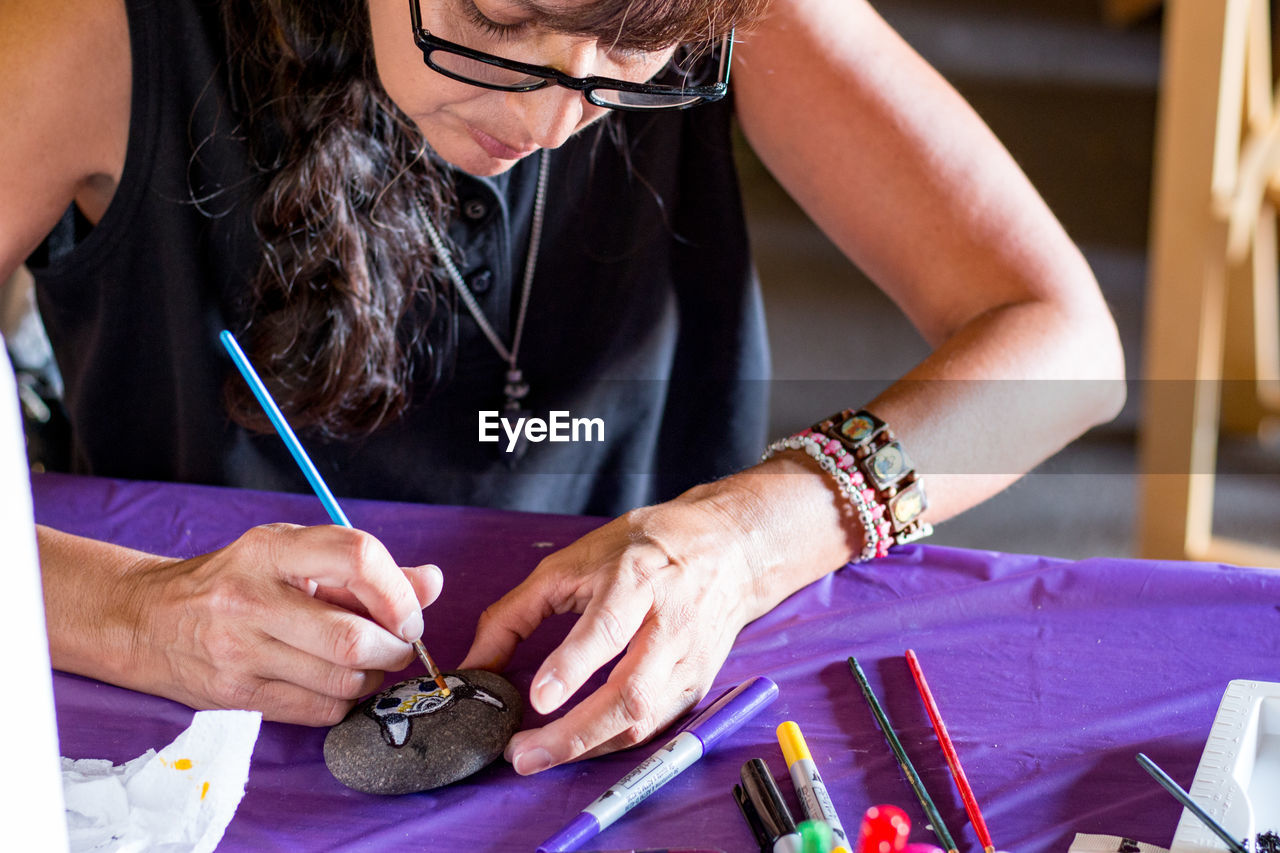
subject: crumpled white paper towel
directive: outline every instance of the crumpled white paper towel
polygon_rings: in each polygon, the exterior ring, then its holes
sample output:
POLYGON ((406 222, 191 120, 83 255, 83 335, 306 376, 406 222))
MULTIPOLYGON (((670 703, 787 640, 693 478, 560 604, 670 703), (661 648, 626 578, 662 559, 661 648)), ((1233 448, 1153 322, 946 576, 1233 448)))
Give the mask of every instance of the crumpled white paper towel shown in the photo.
POLYGON ((64 799, 71 851, 137 851, 163 849, 167 853, 207 853, 215 849, 243 797, 252 754, 261 723, 261 713, 254 711, 197 711, 190 726, 159 753, 152 749, 123 765, 114 766, 107 759, 62 759, 64 799))

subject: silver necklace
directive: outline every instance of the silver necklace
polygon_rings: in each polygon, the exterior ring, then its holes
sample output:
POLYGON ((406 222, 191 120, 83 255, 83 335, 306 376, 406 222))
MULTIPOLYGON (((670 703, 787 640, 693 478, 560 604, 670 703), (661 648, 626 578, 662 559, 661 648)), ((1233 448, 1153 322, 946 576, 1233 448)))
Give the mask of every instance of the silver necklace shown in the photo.
POLYGON ((549 168, 549 153, 543 148, 540 158, 530 235, 518 311, 510 349, 503 343, 482 311, 476 299, 464 281, 448 249, 420 202, 416 204, 428 235, 450 279, 467 309, 485 336, 498 354, 508 365, 504 390, 506 398, 504 409, 509 412, 520 411, 522 400, 529 394, 529 387, 517 362, 537 261, 540 240, 544 219, 546 191, 549 168))

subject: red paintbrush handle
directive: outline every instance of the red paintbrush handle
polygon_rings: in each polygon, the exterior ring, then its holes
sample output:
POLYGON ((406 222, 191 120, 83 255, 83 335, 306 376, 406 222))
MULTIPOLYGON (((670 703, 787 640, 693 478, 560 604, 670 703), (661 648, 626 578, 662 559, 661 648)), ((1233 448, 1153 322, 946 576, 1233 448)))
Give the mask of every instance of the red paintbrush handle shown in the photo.
POLYGON ((995 849, 984 819, 979 809, 971 787, 964 772, 953 744, 924 676, 914 651, 907 649, 906 654, 907 661, 922 698, 971 822, 982 846, 988 853, 995 849))

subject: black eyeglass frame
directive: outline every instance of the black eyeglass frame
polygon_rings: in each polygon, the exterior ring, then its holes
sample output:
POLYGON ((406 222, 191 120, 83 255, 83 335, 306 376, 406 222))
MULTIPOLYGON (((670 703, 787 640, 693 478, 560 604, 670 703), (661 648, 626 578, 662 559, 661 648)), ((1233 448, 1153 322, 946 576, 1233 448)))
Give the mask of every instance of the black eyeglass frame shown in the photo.
POLYGON ((482 52, 435 36, 422 26, 419 0, 409 0, 414 40, 423 54, 425 64, 433 70, 455 80, 491 90, 511 92, 529 92, 555 85, 582 92, 590 103, 604 108, 628 111, 652 111, 670 109, 684 109, 720 100, 727 95, 734 31, 730 30, 722 40, 717 82, 708 85, 689 87, 639 83, 599 76, 579 78, 565 74, 553 68, 525 63, 482 52), (444 51, 503 69, 519 72, 539 79, 516 85, 507 85, 478 81, 442 67, 432 61, 431 54, 436 51, 444 51), (598 100, 595 89, 607 89, 644 95, 682 95, 693 99, 689 103, 654 105, 623 105, 598 100))

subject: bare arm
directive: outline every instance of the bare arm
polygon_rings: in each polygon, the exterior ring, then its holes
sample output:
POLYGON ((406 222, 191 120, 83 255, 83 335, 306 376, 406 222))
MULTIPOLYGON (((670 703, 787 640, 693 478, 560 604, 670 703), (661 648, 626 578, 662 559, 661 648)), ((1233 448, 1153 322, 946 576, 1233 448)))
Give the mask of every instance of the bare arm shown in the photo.
POLYGON ((74 200, 89 219, 96 222, 110 202, 124 165, 128 134, 131 82, 128 25, 122 0, 9 0, 0 6, 0 116, 4 116, 4 131, 0 133, 0 282, 4 282, 40 242, 74 200))
POLYGON ((308 528, 279 524, 256 527, 220 551, 186 560, 161 557, 49 529, 37 527, 51 657, 54 667, 177 700, 196 708, 244 708, 262 710, 268 719, 317 725, 337 723, 359 697, 377 689, 385 671, 404 668, 414 656, 408 643, 422 636, 422 609, 438 597, 443 577, 436 566, 398 567, 374 536, 355 530, 330 526, 308 528))
MULTIPOLYGON (((1124 397, 1122 357, 1113 323, 1086 263, 1008 155, 963 101, 879 19, 864 0, 774 0, 772 14, 736 51, 733 80, 742 128, 766 165, 839 247, 877 281, 937 349, 875 401, 849 400, 849 407, 867 406, 894 427, 925 479, 932 504, 926 518, 941 521, 989 497, 1093 424, 1114 416, 1124 397)), ((742 626, 858 553, 863 532, 826 475, 801 453, 784 453, 767 463, 693 490, 666 504, 634 511, 545 560, 528 579, 485 613, 466 664, 497 666, 551 612, 583 613, 567 639, 541 666, 530 691, 534 708, 546 714, 562 705, 594 672, 625 651, 604 686, 548 726, 516 735, 507 754, 521 774, 639 742, 675 718, 705 692, 742 626)))
MULTIPOLYGON (((384 670, 404 667, 413 655, 408 643, 422 634, 422 609, 438 595, 442 576, 434 566, 399 568, 373 536, 341 528, 271 525, 254 529, 221 551, 187 560, 170 559, 39 527, 38 536, 52 662, 58 668, 178 700, 198 708, 238 707, 262 710, 268 718, 313 724, 336 723, 359 696, 378 687, 384 670)), ((40 242, 72 202, 94 223, 105 213, 123 172, 129 129, 131 62, 127 21, 122 0, 10 0, 0 5, 0 111, 6 126, 0 137, 0 283, 40 242)))
POLYGON ((743 129, 762 160, 830 238, 902 308, 936 351, 875 401, 848 400, 853 408, 865 403, 894 427, 928 481, 932 521, 945 519, 988 498, 1094 424, 1113 417, 1123 400, 1123 360, 1114 324, 1087 264, 1008 154, 964 101, 893 32, 863 0, 775 0, 767 27, 747 36, 737 55, 734 82, 743 129))

